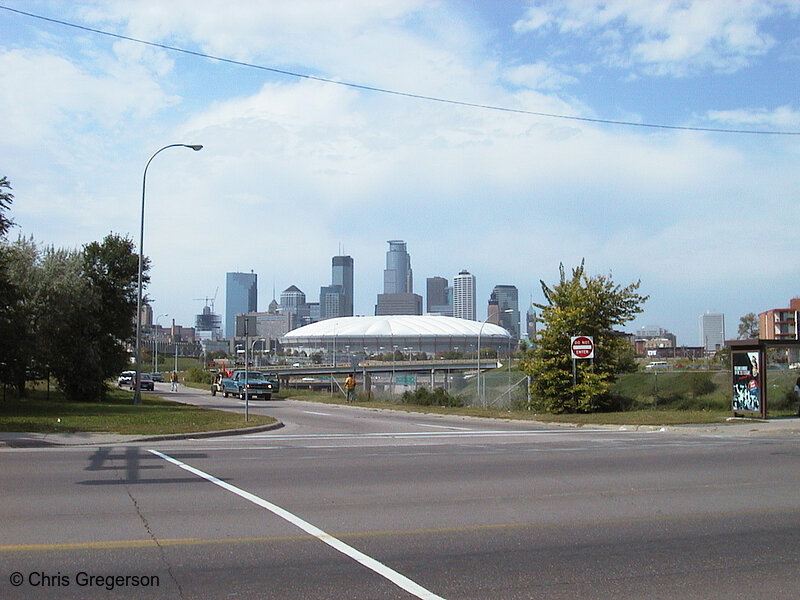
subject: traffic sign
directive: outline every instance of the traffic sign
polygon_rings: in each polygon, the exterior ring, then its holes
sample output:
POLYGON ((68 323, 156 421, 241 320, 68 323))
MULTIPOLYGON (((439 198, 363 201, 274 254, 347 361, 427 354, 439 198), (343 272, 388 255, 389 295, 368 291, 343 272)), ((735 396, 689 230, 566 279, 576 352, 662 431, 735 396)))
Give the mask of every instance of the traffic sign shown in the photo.
POLYGON ((594 345, 593 338, 588 336, 573 336, 571 339, 571 357, 574 359, 594 359, 594 345))

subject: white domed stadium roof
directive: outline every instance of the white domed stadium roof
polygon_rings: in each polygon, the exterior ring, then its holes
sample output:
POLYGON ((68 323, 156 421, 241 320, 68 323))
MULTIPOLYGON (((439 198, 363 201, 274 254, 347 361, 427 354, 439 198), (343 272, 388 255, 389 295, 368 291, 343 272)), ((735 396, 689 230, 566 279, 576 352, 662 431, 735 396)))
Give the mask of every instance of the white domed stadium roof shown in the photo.
POLYGON ((449 338, 456 337, 476 337, 480 334, 481 338, 486 340, 500 338, 504 340, 512 338, 509 332, 498 325, 445 316, 391 315, 393 316, 374 316, 342 317, 324 320, 290 331, 282 337, 286 341, 290 341, 294 338, 366 337, 370 338, 383 337, 390 338, 441 337, 449 338))

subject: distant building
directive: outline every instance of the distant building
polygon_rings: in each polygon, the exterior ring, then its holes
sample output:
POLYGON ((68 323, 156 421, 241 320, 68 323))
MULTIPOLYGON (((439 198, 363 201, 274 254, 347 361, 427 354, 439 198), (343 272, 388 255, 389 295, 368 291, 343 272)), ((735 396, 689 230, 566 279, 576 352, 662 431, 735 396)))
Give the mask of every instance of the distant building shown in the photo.
POLYGON ((331 318, 335 318, 341 316, 353 316, 341 314, 345 311, 346 300, 343 288, 339 285, 331 285, 320 287, 319 306, 319 320, 323 320, 331 318))
POLYGON ((463 270, 453 278, 453 316, 460 319, 477 320, 476 315, 476 282, 475 277, 466 270, 463 270))
POLYGON ((210 306, 205 306, 201 314, 196 315, 195 322, 195 329, 198 338, 202 340, 218 340, 222 338, 222 319, 221 315, 213 313, 210 306))
MULTIPOLYGON (((655 345, 662 347, 675 347, 677 344, 677 340, 675 335, 662 327, 653 325, 648 325, 637 330, 634 335, 635 340, 641 340, 645 341, 656 340, 662 340, 658 343, 655 345)), ((642 347, 646 347, 644 343, 642 347)))
POLYGON ((340 305, 339 316, 353 316, 354 312, 354 264, 352 256, 334 256, 332 259, 332 285, 341 287, 343 296, 343 301, 340 305))
POLYGON ((725 346, 725 334, 724 315, 711 311, 707 311, 699 317, 699 323, 700 345, 705 349, 706 353, 713 353, 721 349, 725 346))
POLYGON ((291 316, 289 313, 285 314, 281 314, 266 312, 256 312, 246 315, 255 317, 256 324, 255 333, 251 335, 251 339, 262 339, 266 340, 265 346, 272 351, 279 349, 279 340, 287 333, 291 330, 291 316))
POLYGON ((332 281, 331 285, 320 287, 319 314, 317 318, 311 315, 311 322, 326 319, 353 315, 353 259, 349 256, 334 256, 332 260, 332 281))
POLYGON ((153 310, 151 306, 147 303, 143 303, 141 307, 141 326, 149 326, 153 325, 153 310))
POLYGON ((394 315, 384 316, 347 317, 322 321, 289 332, 280 341, 284 348, 314 353, 318 351, 330 352, 333 347, 353 349, 371 354, 383 353, 388 349, 396 347, 412 353, 423 352, 432 355, 439 355, 459 350, 467 354, 476 351, 478 346, 504 353, 514 350, 515 342, 507 330, 495 325, 441 316, 394 315))
POLYGON ((431 315, 452 316, 453 312, 452 301, 452 287, 448 285, 448 279, 436 276, 426 279, 426 310, 427 314, 431 315))
POLYGON ((384 272, 384 292, 378 295, 375 310, 375 315, 383 316, 392 315, 422 315, 422 297, 413 293, 413 277, 410 260, 406 247, 406 243, 401 240, 389 240, 389 250, 386 254, 386 268, 384 272))
POLYGON ((537 331, 537 314, 535 310, 535 307, 532 303, 526 314, 526 334, 529 339, 535 338, 537 331))
POLYGON ((759 338, 767 340, 800 340, 798 328, 798 318, 800 311, 800 298, 791 298, 789 308, 777 308, 763 312, 758 315, 759 321, 759 338))
POLYGON ((494 300, 497 304, 499 324, 507 330, 516 339, 520 339, 520 315, 519 308, 518 291, 516 287, 512 285, 496 285, 491 293, 490 302, 494 300))
POLYGON ((388 240, 389 250, 386 254, 386 268, 384 271, 384 294, 403 293, 413 293, 413 276, 410 259, 405 241, 400 240, 388 240))
POLYGON ((257 308, 257 275, 253 273, 228 272, 226 276, 225 338, 234 338, 236 331, 236 314, 255 312, 257 308))
POLYGON ((279 313, 290 316, 290 329, 294 329, 302 326, 308 324, 310 313, 306 300, 305 293, 293 285, 281 292, 280 299, 280 304, 279 313))
POLYGON ((379 294, 375 312, 375 316, 404 315, 422 315, 422 299, 420 295, 412 293, 394 293, 392 294, 379 294))

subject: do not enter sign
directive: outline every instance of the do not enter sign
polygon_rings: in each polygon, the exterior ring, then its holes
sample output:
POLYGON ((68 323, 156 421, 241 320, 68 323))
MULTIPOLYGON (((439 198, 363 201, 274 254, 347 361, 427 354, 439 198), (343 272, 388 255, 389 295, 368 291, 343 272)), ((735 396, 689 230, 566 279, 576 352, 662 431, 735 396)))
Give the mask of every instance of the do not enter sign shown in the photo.
POLYGON ((588 336, 575 336, 571 338, 571 355, 573 359, 594 359, 594 346, 593 339, 588 336))

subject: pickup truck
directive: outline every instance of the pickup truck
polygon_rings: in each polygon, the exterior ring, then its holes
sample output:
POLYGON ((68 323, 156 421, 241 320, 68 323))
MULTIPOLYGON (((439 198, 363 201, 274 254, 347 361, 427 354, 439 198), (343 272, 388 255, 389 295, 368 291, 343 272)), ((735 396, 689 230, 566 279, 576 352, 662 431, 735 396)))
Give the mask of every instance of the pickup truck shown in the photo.
POLYGON ((213 397, 219 392, 225 397, 232 395, 244 399, 246 390, 248 398, 256 399, 260 397, 266 400, 270 400, 273 393, 277 393, 277 386, 261 372, 238 370, 232 372, 231 377, 219 377, 212 383, 211 392, 213 397), (245 389, 245 380, 247 381, 245 389))

